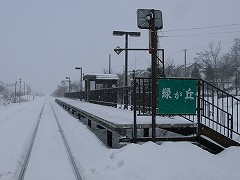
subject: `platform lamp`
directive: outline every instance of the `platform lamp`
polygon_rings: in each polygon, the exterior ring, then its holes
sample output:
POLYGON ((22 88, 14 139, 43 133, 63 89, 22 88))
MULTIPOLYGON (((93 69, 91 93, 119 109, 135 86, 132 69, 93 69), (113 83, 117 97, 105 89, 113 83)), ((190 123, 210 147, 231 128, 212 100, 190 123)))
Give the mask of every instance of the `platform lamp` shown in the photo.
POLYGON ((80 70, 80 84, 79 87, 80 85, 79 91, 80 89, 80 100, 82 100, 82 67, 75 67, 76 70, 80 70))
POLYGON ((128 49, 127 51, 128 47, 128 36, 135 37, 140 37, 140 32, 133 32, 117 31, 113 31, 113 35, 116 36, 124 36, 125 34, 125 84, 124 82, 125 86, 124 101, 124 109, 128 109, 128 92, 127 88, 128 84, 128 77, 127 79, 128 73, 128 49))

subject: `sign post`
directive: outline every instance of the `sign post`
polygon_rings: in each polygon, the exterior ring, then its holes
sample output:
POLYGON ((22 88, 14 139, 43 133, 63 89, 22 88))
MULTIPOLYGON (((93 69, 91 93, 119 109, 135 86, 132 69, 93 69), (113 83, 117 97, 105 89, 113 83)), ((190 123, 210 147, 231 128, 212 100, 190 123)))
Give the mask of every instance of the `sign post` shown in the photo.
POLYGON ((163 29, 162 13, 160 10, 148 9, 138 9, 137 12, 137 23, 139 28, 142 29, 149 29, 150 34, 149 38, 151 42, 150 46, 149 51, 152 56, 151 60, 152 76, 152 141, 156 143, 156 116, 157 98, 157 86, 156 82, 157 68, 156 70, 157 64, 157 43, 158 45, 157 38, 157 30, 163 29))
POLYGON ((159 82, 159 97, 158 104, 159 110, 158 108, 158 113, 162 115, 169 115, 192 114, 196 114, 196 108, 197 84, 197 80, 183 79, 160 79, 159 82))

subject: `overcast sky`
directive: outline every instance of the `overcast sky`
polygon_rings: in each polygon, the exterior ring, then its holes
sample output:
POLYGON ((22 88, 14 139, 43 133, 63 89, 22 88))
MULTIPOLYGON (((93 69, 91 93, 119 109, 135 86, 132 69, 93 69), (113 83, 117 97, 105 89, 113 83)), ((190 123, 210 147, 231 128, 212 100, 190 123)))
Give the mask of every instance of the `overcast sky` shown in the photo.
MULTIPOLYGON (((108 69, 108 58, 110 53, 112 56, 112 69, 114 73, 120 73, 123 71, 124 59, 124 53, 118 55, 112 50, 117 46, 124 47, 124 37, 112 36, 112 30, 137 31, 141 32, 141 37, 129 37, 129 48, 148 48, 148 30, 140 30, 137 26, 137 9, 154 9, 162 11, 164 28, 157 34, 167 36, 160 38, 160 46, 166 50, 166 58, 172 58, 175 64, 184 64, 184 54, 183 49, 188 49, 187 56, 187 63, 192 63, 196 53, 208 48, 210 42, 222 42, 223 52, 227 52, 232 44, 234 38, 240 37, 240 0, 123 0, 119 1, 115 0, 6 0, 0 0, 0 81, 7 83, 13 83, 20 78, 25 82, 34 88, 48 93, 52 92, 63 79, 68 75, 73 80, 78 80, 80 76, 80 71, 73 69, 77 66, 82 67, 85 74, 92 73, 103 73, 103 69, 108 69), (220 26, 222 27, 196 30, 182 31, 168 31, 174 30, 204 27, 210 26, 220 26)), ((150 66, 150 56, 148 51, 142 52, 131 51, 129 54, 129 70, 138 69, 145 69, 150 66)))

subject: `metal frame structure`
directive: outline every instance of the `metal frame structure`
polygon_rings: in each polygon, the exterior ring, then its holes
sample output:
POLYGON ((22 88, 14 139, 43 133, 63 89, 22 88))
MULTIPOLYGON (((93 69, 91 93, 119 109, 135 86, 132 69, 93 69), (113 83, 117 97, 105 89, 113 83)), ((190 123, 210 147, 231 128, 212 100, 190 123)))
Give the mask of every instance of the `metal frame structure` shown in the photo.
MULTIPOLYGON (((240 136, 240 100, 233 96, 203 80, 197 79, 197 101, 196 115, 190 115, 178 114, 191 122, 198 124, 197 136, 199 139, 203 135, 207 136, 211 139, 225 147, 232 145, 239 145, 235 142, 236 138, 240 136), (224 143, 227 141, 228 143, 224 143)), ((152 78, 135 78, 134 83, 134 91, 133 89, 135 99, 134 108, 134 123, 138 124, 137 123, 137 116, 141 116, 152 115, 152 109, 151 105, 152 99, 151 93, 152 93, 152 78)), ((166 78, 169 79, 187 79, 185 78, 166 78)), ((194 79, 186 78, 189 80, 196 80, 194 79)), ((173 116, 171 113, 169 116, 173 116)), ((138 137, 133 137, 136 139, 138 137)))
MULTIPOLYGON (((141 33, 139 32, 133 32, 117 31, 113 31, 113 35, 116 36, 121 36, 125 35, 125 72, 124 83, 126 88, 128 85, 128 77, 127 79, 128 73, 128 36, 133 37, 140 37, 141 33)), ((125 103, 124 108, 127 109, 128 109, 128 91, 124 91, 124 101, 125 103)))

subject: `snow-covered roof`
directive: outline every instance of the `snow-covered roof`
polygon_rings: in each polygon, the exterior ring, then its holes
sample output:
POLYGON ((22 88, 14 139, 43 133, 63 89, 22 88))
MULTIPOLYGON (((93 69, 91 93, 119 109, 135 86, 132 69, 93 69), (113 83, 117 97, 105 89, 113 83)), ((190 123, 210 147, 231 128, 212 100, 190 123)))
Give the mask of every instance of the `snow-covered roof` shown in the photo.
POLYGON ((113 74, 87 74, 89 75, 84 75, 84 80, 88 79, 89 80, 119 80, 119 77, 117 75, 113 74))

